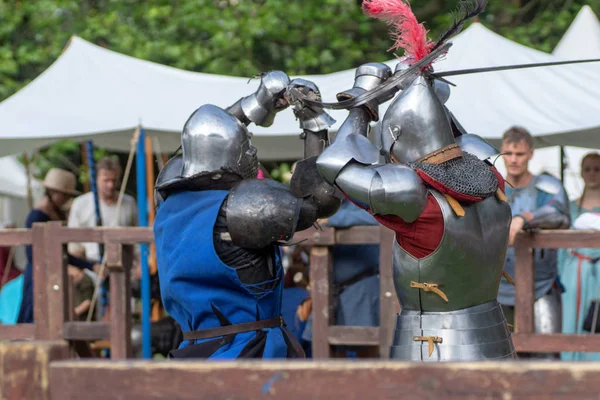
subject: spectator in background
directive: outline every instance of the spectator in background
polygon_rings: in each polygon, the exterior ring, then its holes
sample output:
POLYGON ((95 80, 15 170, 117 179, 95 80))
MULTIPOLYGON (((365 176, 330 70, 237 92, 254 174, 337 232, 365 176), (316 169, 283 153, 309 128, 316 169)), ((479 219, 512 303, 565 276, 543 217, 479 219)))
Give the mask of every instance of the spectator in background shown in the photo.
MULTIPOLYGON (((600 248, 570 249, 561 250, 559 268, 561 280, 566 289, 562 296, 563 308, 562 329, 563 333, 574 334, 583 334, 592 330, 589 322, 593 319, 593 314, 598 312, 591 300, 598 299, 600 288, 600 248)), ((573 224, 572 229, 592 230, 600 230, 600 153, 591 153, 582 158, 581 173, 585 185, 581 197, 569 203, 570 213, 573 224)), ((561 359, 568 361, 590 360, 600 361, 600 353, 562 352, 561 359)), ((594 333, 600 333, 596 328, 594 333)))
MULTIPOLYGON (((14 248, 10 246, 0 246, 0 289, 7 283, 21 275, 21 271, 16 268, 14 264, 14 248)), ((13 223, 6 223, 1 226, 0 229, 13 229, 17 226, 13 223)))
MULTIPOLYGON (((119 211, 117 207, 122 171, 119 160, 108 157, 104 157, 96 165, 96 183, 102 226, 110 227, 121 226, 138 226, 137 206, 133 197, 125 194, 119 211)), ((89 192, 74 199, 70 212, 68 222, 69 227, 97 227, 95 200, 93 192, 89 192)), ((81 252, 86 255, 87 260, 98 263, 102 258, 99 243, 69 243, 69 252, 74 253, 81 252)), ((109 281, 105 279, 102 294, 102 303, 107 307, 104 311, 108 317, 108 299, 107 294, 109 281)), ((141 274, 139 264, 133 268, 132 278, 135 287, 141 274)), ((136 246, 136 262, 139 257, 138 249, 136 246)))
MULTIPOLYGON (((118 221, 117 220, 117 205, 121 175, 121 167, 118 161, 109 157, 105 157, 96 164, 97 174, 97 190, 99 199, 100 213, 103 226, 138 226, 137 206, 134 198, 128 195, 124 195, 118 221)), ((97 227, 96 216, 93 192, 89 192, 74 199, 70 212, 68 223, 68 227, 97 227)), ((87 259, 97 263, 101 258, 98 243, 69 243, 70 252, 80 251, 84 248, 87 259)))
MULTIPOLYGON (((524 229, 564 229, 569 226, 568 203, 566 193, 559 180, 549 175, 534 176, 528 169, 528 165, 533 156, 533 139, 528 131, 519 127, 513 127, 503 134, 502 152, 507 172, 506 180, 509 184, 506 188, 506 195, 511 206, 513 218, 510 226, 509 245, 514 244, 516 235, 524 229)), ((535 257, 534 293, 535 299, 534 309, 535 333, 559 333, 561 329, 561 312, 560 287, 557 270, 557 251, 553 249, 534 249, 535 257)), ((508 323, 514 325, 514 314, 515 294, 514 285, 503 277, 500 284, 498 300, 501 304, 508 323)), ((509 276, 514 277, 515 265, 515 252, 511 246, 506 253, 505 271, 509 276)), ((558 358, 558 354, 534 355, 544 358, 558 358)))
MULTIPOLYGON (((4 246, 0 246, 0 324, 15 324, 21 302, 22 292, 22 272, 15 267, 14 258, 14 251, 16 247, 4 246)), ((9 223, 2 224, 1 229, 9 229, 16 228, 15 223, 9 223)))
POLYGON ((71 278, 73 286, 73 310, 74 320, 79 321, 86 321, 88 311, 90 308, 95 286, 94 284, 94 280, 82 270, 71 265, 68 265, 68 274, 71 278))
MULTIPOLYGON (((333 302, 335 309, 335 316, 336 325, 349 326, 379 326, 379 296, 380 292, 379 273, 379 245, 335 245, 332 252, 333 264, 333 302)), ((327 220, 327 226, 343 229, 355 226, 365 226, 378 225, 377 221, 366 211, 356 206, 348 200, 344 200, 338 212, 327 220)), ((337 357, 363 356, 376 357, 378 355, 369 353, 369 349, 354 347, 338 346, 334 351, 337 357)), ((312 316, 308 322, 303 333, 303 339, 308 341, 312 340, 312 316)))
MULTIPOLYGON (((76 190, 76 178, 74 174, 68 171, 56 168, 52 168, 47 174, 42 184, 45 189, 45 194, 43 198, 29 214, 26 221, 26 228, 31 229, 34 223, 53 221, 63 221, 67 218, 63 208, 71 198, 79 194, 76 190)), ((32 247, 26 246, 27 265, 24 272, 23 291, 23 295, 17 323, 33 323, 34 310, 33 297, 33 280, 32 247)), ((68 256, 68 260, 69 264, 81 269, 85 268, 90 269, 98 269, 100 266, 72 256, 68 256)))

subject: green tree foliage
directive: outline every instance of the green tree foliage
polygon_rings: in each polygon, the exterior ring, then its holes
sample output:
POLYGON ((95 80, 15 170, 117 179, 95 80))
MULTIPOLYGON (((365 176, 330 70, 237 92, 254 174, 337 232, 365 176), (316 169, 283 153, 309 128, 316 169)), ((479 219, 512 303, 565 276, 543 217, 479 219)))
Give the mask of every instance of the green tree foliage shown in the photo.
MULTIPOLYGON (((87 40, 121 53, 191 71, 249 77, 266 70, 280 69, 292 74, 328 73, 355 67, 365 62, 387 60, 393 56, 387 51, 391 44, 385 24, 362 15, 359 0, 53 0, 0 0, 0 101, 11 95, 36 77, 58 57, 71 35, 78 35, 87 40)), ((488 10, 479 20, 502 35, 528 46, 548 52, 552 50, 583 4, 589 4, 596 12, 600 12, 600 0, 489 0, 488 10)), ((433 40, 452 23, 450 12, 457 8, 458 0, 412 0, 411 4, 418 18, 425 23, 433 40)))
POLYGON ((600 15, 600 0, 502 0, 500 1, 490 1, 484 22, 488 24, 494 31, 510 39, 518 42, 526 46, 550 53, 568 28, 583 5, 589 5, 596 13, 600 15))
MULTIPOLYGON (((250 76, 269 69, 281 69, 293 74, 327 73, 355 67, 364 62, 386 60, 392 56, 386 51, 391 44, 384 25, 363 15, 360 8, 360 0, 150 0, 0 0, 0 101, 10 95, 37 76, 55 60, 73 34, 95 43, 126 54, 188 70, 229 75, 250 76)), ((600 12, 600 0, 489 0, 488 10, 480 21, 509 38, 544 51, 551 51, 584 2, 600 12)), ((451 23, 449 12, 456 8, 458 0, 412 0, 412 6, 420 20, 425 21, 433 39, 451 23)))

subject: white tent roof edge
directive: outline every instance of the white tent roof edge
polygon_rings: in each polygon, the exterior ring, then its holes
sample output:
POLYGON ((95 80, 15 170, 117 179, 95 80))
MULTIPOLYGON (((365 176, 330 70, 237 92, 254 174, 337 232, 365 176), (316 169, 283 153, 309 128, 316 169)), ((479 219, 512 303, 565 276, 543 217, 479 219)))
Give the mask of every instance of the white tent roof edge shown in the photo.
MULTIPOLYGON (((100 146, 115 150, 128 151, 130 144, 130 136, 141 121, 148 136, 160 138, 162 149, 173 150, 180 145, 179 134, 189 115, 201 104, 210 103, 225 107, 254 91, 259 82, 241 78, 186 71, 121 54, 90 43, 77 36, 72 36, 58 58, 41 74, 21 90, 0 104, 0 154, 12 154, 62 139, 93 140, 100 146)), ((594 103, 600 96, 600 83, 594 78, 596 70, 583 66, 567 66, 530 70, 509 71, 451 77, 456 86, 447 105, 468 130, 496 143, 504 130, 515 124, 525 125, 538 139, 536 144, 541 147, 555 145, 600 146, 600 116, 594 103)), ((447 58, 436 64, 438 71, 446 70, 556 60, 554 56, 525 47, 494 33, 481 24, 475 23, 453 39, 454 44, 447 58)), ((297 137, 301 130, 290 109, 280 113, 270 128, 251 126, 261 159, 292 159, 301 157, 303 147, 297 137)), ((354 68, 331 74, 305 77, 319 85, 325 101, 334 101, 336 93, 351 87, 354 79, 354 68)), ((332 111, 332 116, 338 121, 331 130, 336 131, 346 117, 346 111, 332 111)), ((391 102, 381 107, 381 114, 391 102)))

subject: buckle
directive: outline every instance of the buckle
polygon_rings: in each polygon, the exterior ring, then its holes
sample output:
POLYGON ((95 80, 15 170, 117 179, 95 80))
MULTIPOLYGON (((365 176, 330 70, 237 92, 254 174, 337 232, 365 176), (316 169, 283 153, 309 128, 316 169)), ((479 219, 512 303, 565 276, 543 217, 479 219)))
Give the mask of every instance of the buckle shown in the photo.
POLYGON ((443 338, 436 336, 414 336, 412 341, 418 341, 423 342, 427 341, 429 345, 429 356, 430 358, 432 354, 434 349, 434 343, 436 343, 440 344, 443 342, 443 338))
POLYGON ((445 294, 445 293, 438 288, 438 284, 430 283, 420 283, 412 281, 410 283, 410 287, 413 288, 418 288, 423 290, 426 292, 432 292, 436 294, 440 297, 446 302, 450 302, 445 294))

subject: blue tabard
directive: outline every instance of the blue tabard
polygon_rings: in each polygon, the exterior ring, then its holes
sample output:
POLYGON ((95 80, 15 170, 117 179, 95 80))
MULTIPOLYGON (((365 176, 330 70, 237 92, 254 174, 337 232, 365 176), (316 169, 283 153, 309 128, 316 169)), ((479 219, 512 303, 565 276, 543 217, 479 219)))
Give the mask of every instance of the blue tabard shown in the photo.
MULTIPOLYGON (((275 266, 277 285, 271 290, 256 290, 269 282, 256 285, 245 285, 239 279, 235 269, 223 263, 216 253, 213 241, 213 230, 219 211, 229 191, 214 190, 208 191, 182 192, 170 195, 160 206, 157 212, 154 228, 158 268, 162 298, 165 309, 180 325, 183 332, 216 328, 222 326, 212 307, 217 309, 232 325, 279 317, 281 313, 282 283, 282 268, 279 251, 276 252, 275 266)), ((288 353, 284 330, 278 327, 263 330, 266 334, 266 342, 263 352, 263 358, 285 358, 288 353)), ((232 342, 223 344, 209 359, 235 359, 257 335, 255 331, 236 334, 232 342)), ((190 341, 185 341, 180 345, 180 349, 189 345, 190 341)), ((215 338, 195 341, 196 345, 215 338)))

